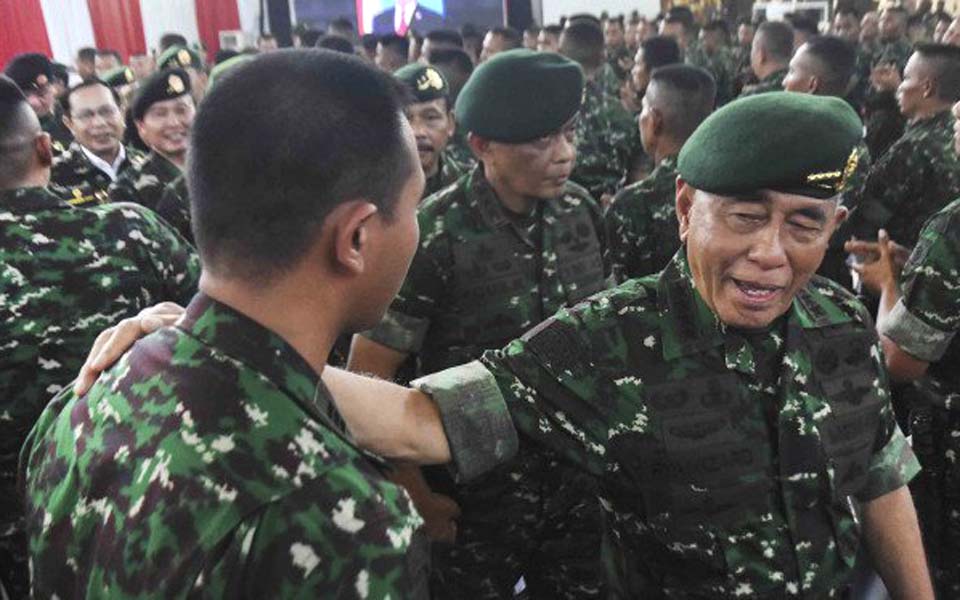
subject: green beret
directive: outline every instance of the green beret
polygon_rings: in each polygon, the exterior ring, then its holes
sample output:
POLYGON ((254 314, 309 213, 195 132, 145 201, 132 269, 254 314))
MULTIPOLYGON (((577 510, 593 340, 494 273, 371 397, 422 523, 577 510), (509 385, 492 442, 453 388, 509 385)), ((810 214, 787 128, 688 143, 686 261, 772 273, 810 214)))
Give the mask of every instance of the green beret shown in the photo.
POLYGON ((739 195, 766 189, 823 199, 835 197, 856 168, 858 159, 857 148, 863 136, 863 126, 858 116, 846 102, 838 98, 786 92, 774 92, 736 100, 716 111, 701 124, 685 143, 678 157, 678 170, 681 178, 695 188, 719 195, 739 195))
POLYGON ((133 70, 128 67, 122 66, 113 69, 104 74, 102 81, 111 87, 119 87, 133 83, 135 79, 133 70))
POLYGON ((248 54, 240 54, 224 61, 214 66, 210 73, 207 89, 209 91, 217 80, 225 75, 225 73, 236 67, 252 60, 255 56, 248 54))
POLYGON ((52 64, 46 56, 38 53, 26 53, 15 56, 5 67, 5 74, 11 79, 25 92, 29 92, 47 85, 53 77, 52 64))
POLYGON ((464 86, 456 102, 455 113, 458 123, 466 130, 488 139, 508 143, 525 143, 559 130, 580 110, 584 86, 584 75, 578 64, 555 53, 517 49, 499 53, 479 66, 464 86))
POLYGON ((158 71, 144 81, 132 105, 132 113, 135 120, 141 120, 152 105, 158 102, 174 99, 191 93, 191 85, 189 75, 182 69, 173 69, 164 71, 158 71))
POLYGON ((172 68, 194 68, 199 70, 203 68, 204 63, 199 54, 195 51, 184 46, 173 46, 162 52, 157 61, 158 69, 162 70, 172 68))
POLYGON ((449 87, 445 78, 439 70, 432 66, 415 63, 411 63, 397 70, 394 75, 412 94, 415 102, 427 102, 442 98, 447 98, 449 93, 449 87))

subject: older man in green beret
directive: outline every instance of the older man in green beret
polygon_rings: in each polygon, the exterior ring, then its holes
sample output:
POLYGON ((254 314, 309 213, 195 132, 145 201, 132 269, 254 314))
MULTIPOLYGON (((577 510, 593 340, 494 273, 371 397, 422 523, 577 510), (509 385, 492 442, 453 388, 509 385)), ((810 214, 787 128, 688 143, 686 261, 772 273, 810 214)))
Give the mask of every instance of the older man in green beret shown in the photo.
MULTIPOLYGON (((661 273, 631 281, 559 313, 499 350, 487 352, 480 359, 414 381, 417 393, 330 370, 326 381, 341 392, 343 416, 362 441, 383 454, 424 461, 451 461, 460 479, 469 480, 504 462, 515 465, 513 488, 555 489, 554 473, 541 465, 555 456, 595 479, 617 551, 613 563, 625 597, 843 597, 848 594, 853 566, 862 545, 894 598, 933 598, 914 508, 906 485, 920 468, 893 415, 880 348, 870 317, 856 298, 831 281, 814 276, 832 233, 846 215, 837 198, 854 163, 863 125, 850 107, 841 99, 773 92, 733 102, 706 119, 679 152, 676 206, 682 248, 661 273), (377 424, 364 416, 376 410, 377 424)), ((544 514, 501 514, 501 518, 542 525, 544 514)))
POLYGON ((449 98, 449 86, 443 74, 435 67, 418 63, 411 63, 396 71, 394 75, 407 90, 407 101, 404 112, 415 134, 420 161, 426 180, 423 198, 428 197, 457 181, 471 167, 456 160, 446 149, 455 131, 456 124, 449 98))
POLYGON ((195 105, 191 95, 190 78, 183 69, 158 71, 143 83, 131 108, 132 117, 140 137, 151 150, 146 159, 136 168, 125 171, 109 188, 109 193, 113 201, 136 202, 155 211, 166 186, 179 177, 186 164, 186 154, 195 111, 195 105))
MULTIPOLYGON (((599 209, 586 191, 569 181, 576 157, 574 129, 583 94, 584 78, 577 64, 558 55, 521 49, 502 53, 480 65, 462 91, 455 106, 458 123, 467 129, 470 147, 481 163, 455 183, 426 200, 420 210, 420 245, 404 284, 379 327, 354 338, 349 368, 393 380, 408 357, 415 356, 426 373, 480 357, 485 350, 498 348, 564 306, 570 306, 607 287, 609 273, 602 259, 604 247, 599 209)), ((457 491, 445 472, 427 472, 432 490, 424 484, 417 469, 399 470, 397 480, 406 485, 434 540, 457 542, 452 546, 437 545, 434 555, 433 594, 439 598, 509 598, 520 575, 535 597, 599 596, 602 592, 599 557, 600 509, 589 479, 566 468, 558 454, 537 454, 534 463, 512 461, 471 485, 457 491), (550 494, 542 494, 538 485, 510 484, 517 475, 530 469, 540 470, 554 484, 550 494), (446 495, 452 495, 463 512, 455 522, 458 508, 446 495), (536 524, 526 517, 531 514, 545 515, 536 524)))

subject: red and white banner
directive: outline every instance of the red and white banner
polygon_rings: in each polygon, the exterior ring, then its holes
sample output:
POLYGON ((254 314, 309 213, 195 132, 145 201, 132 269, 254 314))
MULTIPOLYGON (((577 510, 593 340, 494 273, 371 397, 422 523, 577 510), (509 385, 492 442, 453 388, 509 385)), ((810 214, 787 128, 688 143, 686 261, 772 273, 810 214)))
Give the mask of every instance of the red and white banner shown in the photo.
POLYGON ((260 9, 260 0, 0 0, 0 68, 14 55, 24 52, 40 52, 72 67, 78 48, 89 47, 117 50, 127 61, 130 55, 156 51, 162 34, 173 32, 184 35, 191 44, 202 43, 211 57, 219 48, 219 31, 243 30, 255 37, 260 9))

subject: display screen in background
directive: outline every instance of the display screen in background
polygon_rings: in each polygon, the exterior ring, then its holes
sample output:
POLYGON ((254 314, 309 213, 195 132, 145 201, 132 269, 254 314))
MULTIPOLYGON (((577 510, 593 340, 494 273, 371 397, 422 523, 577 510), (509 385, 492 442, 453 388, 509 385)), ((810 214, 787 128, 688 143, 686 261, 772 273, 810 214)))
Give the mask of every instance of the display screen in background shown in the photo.
POLYGON ((482 29, 503 25, 503 0, 295 0, 296 22, 309 24, 317 28, 323 28, 336 18, 348 17, 358 24, 359 33, 404 33, 404 27, 409 27, 422 34, 437 28, 459 29, 464 24, 471 23, 482 29), (396 15, 399 9, 401 16, 396 15))

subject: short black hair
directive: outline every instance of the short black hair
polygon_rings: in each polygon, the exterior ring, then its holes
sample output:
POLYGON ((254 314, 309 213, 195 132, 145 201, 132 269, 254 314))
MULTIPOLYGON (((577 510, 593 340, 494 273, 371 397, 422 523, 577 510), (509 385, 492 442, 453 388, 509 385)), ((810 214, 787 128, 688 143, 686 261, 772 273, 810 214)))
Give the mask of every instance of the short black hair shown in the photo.
POLYGON ((312 244, 330 210, 346 201, 363 197, 378 206, 385 218, 390 219, 403 187, 419 164, 412 158, 403 134, 402 89, 396 79, 355 56, 319 49, 288 49, 259 55, 232 70, 209 91, 196 115, 191 140, 188 180, 195 239, 205 268, 223 277, 265 281, 295 265, 312 244))
POLYGON ((640 45, 643 51, 643 60, 647 70, 651 72, 657 68, 681 62, 681 54, 679 46, 676 40, 670 36, 661 36, 653 36, 643 41, 640 45))
POLYGON ((795 13, 790 16, 789 21, 794 30, 804 32, 812 36, 819 34, 818 24, 814 19, 804 14, 795 13))
POLYGON ((524 29, 524 33, 534 36, 539 35, 541 27, 535 24, 532 24, 524 29))
POLYGON ((86 62, 90 63, 94 62, 97 52, 96 48, 90 47, 82 47, 77 52, 77 58, 78 62, 86 62))
POLYGON ((161 53, 171 47, 178 46, 182 46, 186 47, 188 44, 186 37, 178 33, 166 33, 161 36, 159 44, 161 53))
POLYGON ((450 66, 457 70, 463 75, 468 76, 472 73, 474 66, 473 62, 465 51, 460 49, 439 49, 431 52, 429 58, 429 64, 435 66, 450 66))
POLYGON ((54 80, 58 82, 63 86, 69 86, 69 72, 67 66, 58 62, 51 62, 51 70, 54 80))
POLYGON ((703 68, 684 64, 673 64, 655 69, 651 74, 650 82, 646 94, 652 94, 651 90, 657 88, 651 97, 655 97, 661 93, 665 94, 663 105, 659 107, 664 114, 666 127, 677 141, 685 141, 712 111, 715 104, 717 87, 713 76, 703 68))
POLYGON ((682 24, 686 33, 694 32, 695 24, 695 19, 691 10, 685 6, 673 6, 666 14, 663 20, 667 23, 677 23, 682 24))
POLYGON ((939 99, 953 103, 960 101, 960 47, 947 44, 921 43, 916 45, 915 52, 934 69, 937 83, 937 93, 939 99))
POLYGON ((522 45, 522 36, 519 31, 511 27, 495 27, 490 30, 490 33, 502 38, 506 43, 509 49, 520 48, 522 45))
POLYGON ((772 58, 784 62, 788 62, 793 54, 794 34, 793 29, 789 23, 778 21, 768 21, 763 23, 758 27, 755 39, 755 43, 759 43, 762 47, 772 58))
POLYGON ((570 16, 564 23, 564 27, 568 27, 574 23, 584 21, 591 22, 599 27, 603 25, 600 19, 593 15, 588 13, 579 13, 570 16))
POLYGON ((805 43, 805 51, 815 58, 822 70, 820 78, 824 85, 823 94, 844 97, 856 67, 856 49, 853 44, 842 38, 835 36, 815 36, 805 43))
POLYGON ((543 27, 542 31, 549 35, 558 36, 563 32, 563 27, 559 25, 555 24, 551 24, 543 27))
POLYGON ((318 43, 324 36, 323 32, 311 28, 303 30, 299 35, 301 44, 301 47, 309 48, 317 45, 318 43))
POLYGON ((347 39, 337 35, 328 35, 323 37, 316 43, 316 47, 335 51, 346 54, 355 54, 355 50, 352 43, 347 39))
POLYGON ((447 29, 438 29, 427 33, 424 38, 434 44, 440 43, 463 48, 463 38, 461 34, 455 30, 447 29))
POLYGON ((83 81, 71 87, 60 96, 59 101, 64 115, 72 117, 71 110, 71 96, 76 92, 83 89, 96 86, 102 86, 109 90, 118 108, 121 108, 121 99, 118 91, 99 78, 94 77, 83 81))
POLYGON ((31 126, 38 135, 41 130, 38 122, 23 92, 13 80, 5 75, 0 74, 0 190, 17 187, 30 168, 31 157, 29 133, 31 126))
POLYGON ((578 63, 586 70, 594 70, 602 66, 604 59, 604 35, 600 27, 586 20, 579 20, 570 24, 563 32, 560 38, 561 42, 559 50, 561 54, 578 63))
POLYGON ((621 29, 624 29, 624 18, 622 14, 616 17, 608 18, 607 23, 609 24, 611 23, 619 25, 621 29))
POLYGON ((405 59, 408 55, 409 51, 409 39, 405 37, 394 34, 386 34, 378 37, 378 43, 386 49, 394 51, 405 59))
POLYGON ((239 51, 232 49, 220 49, 215 53, 214 60, 215 65, 219 64, 225 61, 240 55, 239 51))

